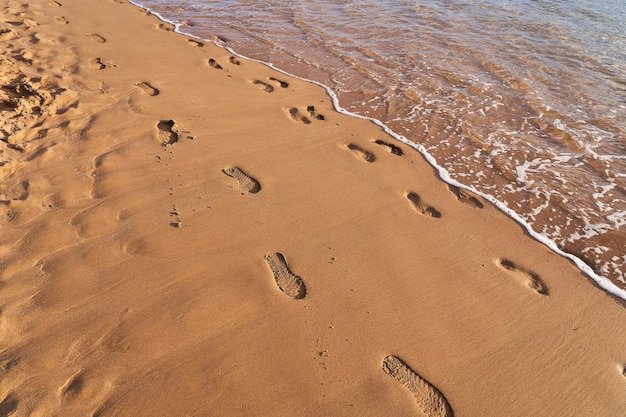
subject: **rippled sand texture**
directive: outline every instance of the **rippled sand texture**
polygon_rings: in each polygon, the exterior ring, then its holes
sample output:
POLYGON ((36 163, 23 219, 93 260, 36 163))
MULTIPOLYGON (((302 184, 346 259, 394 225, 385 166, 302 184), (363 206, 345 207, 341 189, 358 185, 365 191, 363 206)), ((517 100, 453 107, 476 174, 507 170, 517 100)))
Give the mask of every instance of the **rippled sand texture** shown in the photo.
POLYGON ((626 338, 624 305, 592 285, 574 266, 525 234, 522 228, 478 195, 442 183, 417 151, 394 140, 373 123, 338 113, 324 89, 232 54, 208 42, 190 41, 154 16, 122 0, 7 0, 0 5, 0 125, 3 137, 0 148, 0 416, 355 416, 626 416, 626 338))
POLYGON ((400 135, 425 147, 455 179, 505 203, 538 232, 555 241, 562 249, 579 257, 600 274, 626 289, 626 192, 626 105, 624 100, 626 80, 626 10, 620 0, 528 3, 485 0, 463 4, 448 1, 414 2, 368 2, 337 4, 333 2, 255 2, 209 1, 187 6, 167 0, 138 0, 171 19, 190 22, 180 30, 224 43, 245 55, 271 63, 287 71, 328 85, 338 94, 341 105, 350 111, 379 119, 400 135))

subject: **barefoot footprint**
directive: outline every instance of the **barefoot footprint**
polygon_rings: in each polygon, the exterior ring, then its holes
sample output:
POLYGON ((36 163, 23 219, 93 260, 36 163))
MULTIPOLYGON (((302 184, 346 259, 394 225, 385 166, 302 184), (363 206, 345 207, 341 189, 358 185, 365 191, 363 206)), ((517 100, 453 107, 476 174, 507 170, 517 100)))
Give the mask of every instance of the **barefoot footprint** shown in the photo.
POLYGON ((288 108, 289 114, 293 120, 301 122, 304 124, 310 124, 311 122, 308 118, 300 114, 299 110, 295 107, 288 108))
POLYGON ((378 139, 373 141, 373 143, 383 146, 389 149, 389 152, 393 154, 398 156, 402 156, 404 153, 402 149, 394 144, 378 139))
POLYGON ((538 294, 544 296, 548 296, 548 290, 546 286, 538 275, 517 265, 508 259, 504 258, 496 260, 496 265, 503 269, 512 273, 519 278, 530 288, 538 294))
POLYGON ((367 162, 371 163, 375 161, 375 156, 373 153, 366 150, 357 145, 352 143, 349 143, 345 145, 349 150, 353 152, 358 158, 366 162, 367 162))
POLYGON ((151 96, 155 96, 159 94, 159 90, 153 87, 153 86, 146 82, 139 82, 134 84, 141 89, 145 94, 151 96))
POLYGON ((457 198, 460 202, 474 208, 484 208, 483 204, 475 197, 471 195, 466 191, 461 189, 458 187, 451 185, 447 185, 450 190, 457 198))
POLYGON ((281 291, 291 298, 296 299, 303 299, 306 295, 306 287, 302 279, 291 272, 284 257, 281 253, 272 253, 272 254, 264 256, 273 274, 276 284, 281 291))
POLYGON ((167 31, 171 31, 173 30, 173 26, 169 24, 159 23, 155 25, 157 26, 156 27, 161 30, 167 31))
POLYGON ((259 86, 266 92, 270 93, 274 91, 274 87, 269 84, 259 80, 253 80, 252 83, 259 86))
POLYGON ((252 193, 257 193, 260 191, 261 187, 258 181, 254 178, 246 174, 244 171, 237 167, 232 167, 222 170, 225 174, 237 180, 240 189, 245 192, 252 193))
POLYGON ((289 84, 286 82, 273 77, 270 77, 269 80, 277 84, 282 88, 288 88, 289 84))
POLYGON ((410 192, 406 194, 406 198, 411 202, 413 207, 419 213, 425 216, 437 218, 441 218, 441 213, 433 207, 428 205, 423 202, 418 194, 414 192, 410 192))
POLYGON ((187 39, 188 43, 193 46, 196 47, 203 47, 204 45, 204 43, 196 40, 194 39, 187 39))
POLYGON ((453 412, 445 396, 435 387, 416 373, 400 359, 394 356, 388 356, 383 359, 382 367, 383 371, 389 375, 402 385, 406 387, 416 400, 418 408, 425 416, 432 417, 453 417, 453 412))
POLYGON ((89 34, 85 34, 85 36, 89 37, 91 40, 97 43, 103 43, 107 40, 105 38, 97 34, 87 33, 89 34))
POLYGON ((208 62, 209 66, 216 69, 221 70, 224 68, 216 62, 215 59, 211 58, 208 62))
POLYGON ((325 116, 322 116, 324 115, 318 113, 313 105, 309 105, 311 106, 307 106, 307 111, 312 118, 318 120, 325 120, 325 116))

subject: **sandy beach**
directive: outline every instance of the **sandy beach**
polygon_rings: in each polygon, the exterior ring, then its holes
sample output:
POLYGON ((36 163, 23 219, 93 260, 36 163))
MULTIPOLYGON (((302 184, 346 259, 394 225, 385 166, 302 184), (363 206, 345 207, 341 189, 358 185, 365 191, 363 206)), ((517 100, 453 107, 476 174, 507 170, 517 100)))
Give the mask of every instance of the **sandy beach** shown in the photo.
POLYGON ((1 6, 0 125, 0 416, 518 416, 626 416, 626 309, 623 302, 600 290, 570 262, 525 234, 522 228, 481 198, 443 183, 418 152, 396 141, 371 122, 337 113, 325 89, 236 56, 210 43, 187 39, 147 12, 121 0, 9 0, 1 6))

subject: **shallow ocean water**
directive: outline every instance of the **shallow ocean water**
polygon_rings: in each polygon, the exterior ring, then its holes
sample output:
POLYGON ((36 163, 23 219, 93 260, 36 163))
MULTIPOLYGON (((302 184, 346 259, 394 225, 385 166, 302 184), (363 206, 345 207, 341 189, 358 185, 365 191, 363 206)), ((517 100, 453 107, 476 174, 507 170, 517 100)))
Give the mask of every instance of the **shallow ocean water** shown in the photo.
POLYGON ((626 291, 626 5, 620 0, 580 0, 372 1, 290 1, 132 0, 167 20, 178 23, 178 30, 199 38, 212 40, 244 56, 263 61, 286 72, 326 85, 336 96, 342 109, 375 119, 432 156, 444 175, 498 202, 527 225, 543 240, 553 242, 553 246, 582 260, 597 278, 605 278, 626 291))

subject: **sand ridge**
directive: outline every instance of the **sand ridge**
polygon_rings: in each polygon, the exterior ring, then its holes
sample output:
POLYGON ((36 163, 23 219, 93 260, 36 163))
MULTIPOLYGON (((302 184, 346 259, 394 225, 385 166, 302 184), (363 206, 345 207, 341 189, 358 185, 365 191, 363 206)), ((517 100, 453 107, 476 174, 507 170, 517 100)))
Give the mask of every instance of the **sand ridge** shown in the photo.
POLYGON ((205 43, 175 34, 172 27, 120 0, 37 0, 27 3, 10 0, 0 9, 6 23, 0 28, 1 165, 0 212, 0 415, 355 415, 485 415, 622 415, 626 410, 624 307, 590 284, 573 266, 524 234, 520 227, 475 195, 443 184, 417 152, 397 143, 372 123, 337 113, 324 90, 205 43))

